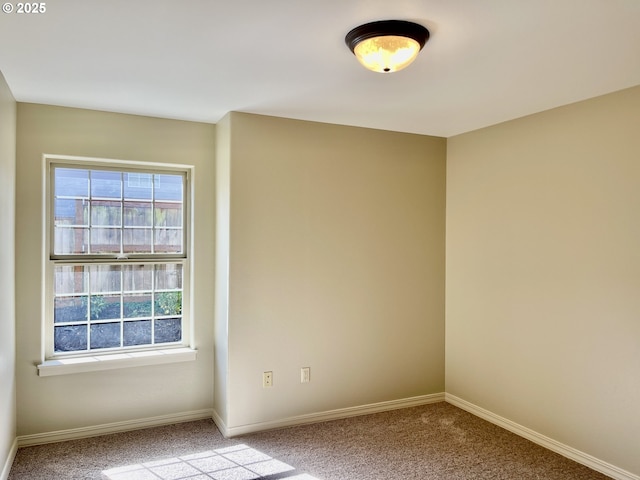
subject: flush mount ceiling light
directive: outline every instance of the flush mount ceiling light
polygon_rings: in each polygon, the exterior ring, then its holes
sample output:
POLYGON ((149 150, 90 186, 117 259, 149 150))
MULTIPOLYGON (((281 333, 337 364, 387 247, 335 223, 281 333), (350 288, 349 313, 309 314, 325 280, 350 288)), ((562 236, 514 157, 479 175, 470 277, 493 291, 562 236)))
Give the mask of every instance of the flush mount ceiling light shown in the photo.
POLYGON ((346 44, 364 67, 375 72, 388 73, 398 71, 408 66, 416 57, 429 38, 430 34, 428 30, 421 25, 412 22, 397 20, 387 20, 369 23, 356 27, 347 34, 345 38, 346 44))

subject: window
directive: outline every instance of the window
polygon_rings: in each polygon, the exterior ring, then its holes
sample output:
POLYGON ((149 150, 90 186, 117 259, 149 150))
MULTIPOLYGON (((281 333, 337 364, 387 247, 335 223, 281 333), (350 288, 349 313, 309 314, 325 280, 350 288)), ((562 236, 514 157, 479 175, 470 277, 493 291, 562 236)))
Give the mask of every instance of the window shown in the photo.
POLYGON ((188 298, 189 178, 189 169, 168 169, 159 165, 155 171, 137 163, 85 161, 53 157, 47 159, 49 188, 47 209, 49 253, 46 270, 46 335, 45 358, 50 359, 184 346, 188 344, 188 298))

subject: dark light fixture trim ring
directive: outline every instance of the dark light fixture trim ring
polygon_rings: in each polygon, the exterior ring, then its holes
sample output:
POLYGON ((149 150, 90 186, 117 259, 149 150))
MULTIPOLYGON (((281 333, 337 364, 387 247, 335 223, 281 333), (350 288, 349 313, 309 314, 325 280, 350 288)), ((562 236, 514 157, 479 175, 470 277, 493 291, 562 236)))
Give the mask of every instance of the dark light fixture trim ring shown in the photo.
POLYGON ((354 52, 355 47, 361 42, 370 38, 382 36, 399 36, 411 38, 420 44, 420 51, 429 38, 430 34, 428 29, 421 25, 412 22, 399 20, 384 20, 364 24, 353 29, 346 35, 345 42, 351 51, 354 52))

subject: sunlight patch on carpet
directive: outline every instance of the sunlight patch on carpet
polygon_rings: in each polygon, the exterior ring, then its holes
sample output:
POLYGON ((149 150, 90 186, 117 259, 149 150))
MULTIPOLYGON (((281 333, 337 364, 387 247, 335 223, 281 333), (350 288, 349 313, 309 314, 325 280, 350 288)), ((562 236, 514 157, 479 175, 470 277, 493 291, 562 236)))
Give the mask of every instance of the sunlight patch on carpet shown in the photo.
POLYGON ((109 480, 252 480, 259 479, 320 480, 308 474, 296 474, 294 467, 282 462, 244 444, 240 444, 235 446, 164 459, 113 468, 102 472, 109 480))

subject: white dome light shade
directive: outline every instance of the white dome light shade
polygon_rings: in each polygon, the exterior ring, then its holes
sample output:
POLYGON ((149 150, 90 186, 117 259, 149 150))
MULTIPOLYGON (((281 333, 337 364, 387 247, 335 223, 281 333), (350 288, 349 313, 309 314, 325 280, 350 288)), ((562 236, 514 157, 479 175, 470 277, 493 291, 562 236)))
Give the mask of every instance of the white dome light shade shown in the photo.
POLYGON ((354 49, 354 54, 361 64, 368 69, 376 72, 387 73, 398 71, 406 67, 415 60, 420 50, 420 44, 411 38, 399 36, 382 36, 368 39, 361 41, 354 49))
POLYGON ((395 20, 389 20, 369 23, 355 28, 349 32, 345 38, 345 42, 363 66, 372 71, 383 73, 389 73, 398 71, 406 67, 413 62, 429 37, 429 31, 423 26, 410 22, 395 20))

